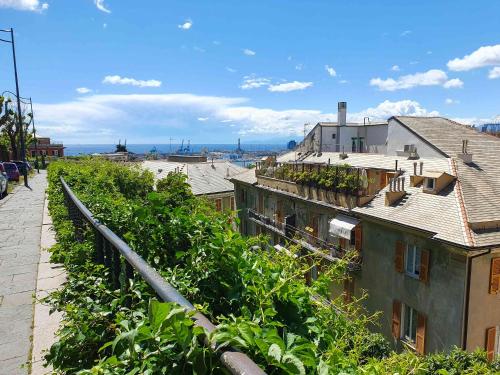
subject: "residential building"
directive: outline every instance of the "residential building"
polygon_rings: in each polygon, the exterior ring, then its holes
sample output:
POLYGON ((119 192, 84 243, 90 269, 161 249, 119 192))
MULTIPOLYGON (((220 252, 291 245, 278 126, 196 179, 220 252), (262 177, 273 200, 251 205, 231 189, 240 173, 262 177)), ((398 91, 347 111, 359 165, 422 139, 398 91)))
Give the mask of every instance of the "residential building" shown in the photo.
POLYGON ((154 174, 156 179, 160 179, 165 177, 171 172, 177 172, 184 173, 187 177, 187 181, 191 187, 193 194, 197 196, 203 196, 214 202, 215 206, 218 211, 228 210, 235 211, 234 189, 234 185, 228 180, 233 176, 247 170, 225 160, 217 160, 200 162, 195 158, 182 158, 183 162, 162 160, 146 161, 142 163, 143 168, 150 170, 154 174))
POLYGON ((311 153, 332 152, 359 152, 384 153, 386 149, 387 131, 388 126, 387 122, 371 122, 369 118, 365 117, 363 123, 347 122, 347 102, 338 102, 338 117, 337 122, 319 122, 314 127, 305 137, 298 147, 297 150, 299 158, 311 153))
POLYGON ((480 130, 479 131, 493 135, 497 137, 500 137, 500 115, 498 118, 499 122, 493 123, 484 124, 480 126, 479 126, 476 128, 480 130))
MULTIPOLYGON (((299 159, 294 152, 259 164, 256 168, 233 177, 241 225, 240 230, 245 234, 268 233, 272 243, 284 246, 291 241, 324 256, 327 261, 333 261, 351 249, 357 254, 343 285, 332 285, 332 296, 343 294, 346 301, 361 297, 365 289, 369 296, 361 302, 369 313, 381 311, 380 325, 373 327, 393 342, 395 348, 409 347, 420 353, 448 350, 456 346, 472 351, 478 348, 487 349, 489 359, 500 353, 500 158, 500 139, 444 118, 395 116, 389 119, 385 153, 311 152, 299 159), (315 172, 332 178, 306 182, 315 172)), ((308 277, 316 277, 316 269, 308 277)))
POLYGON ((52 142, 49 137, 38 137, 36 141, 36 146, 34 142, 28 146, 28 150, 29 154, 34 158, 38 152, 38 156, 42 156, 63 157, 65 148, 62 142, 52 142))

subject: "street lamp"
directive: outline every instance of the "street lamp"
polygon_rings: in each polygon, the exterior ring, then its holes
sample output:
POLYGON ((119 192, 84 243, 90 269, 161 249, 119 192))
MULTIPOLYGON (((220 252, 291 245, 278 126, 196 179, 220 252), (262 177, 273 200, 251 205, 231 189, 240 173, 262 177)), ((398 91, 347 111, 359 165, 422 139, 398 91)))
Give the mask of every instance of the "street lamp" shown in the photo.
MULTIPOLYGON (((0 30, 0 32, 10 33, 10 40, 2 39, 0 37, 0 41, 12 44, 12 49, 14 69, 15 76, 17 105, 18 109, 18 119, 20 132, 21 152, 21 158, 24 163, 26 163, 26 154, 24 134, 23 129, 21 115, 21 104, 19 92, 19 88, 17 68, 15 49, 14 32, 12 27, 10 30, 0 30)), ((29 187, 28 182, 27 168, 23 168, 24 183, 26 187, 29 187)))
MULTIPOLYGON (((32 123, 33 125, 33 134, 35 145, 35 159, 36 163, 37 173, 39 173, 38 153, 37 144, 36 132, 32 102, 32 98, 19 97, 19 99, 23 104, 30 105, 31 112, 30 113, 30 122, 26 125, 25 136, 27 140, 28 129, 30 124, 32 123)), ((6 90, 2 93, 1 97, 2 95, 3 97, 5 93, 8 93, 12 95, 18 97, 13 92, 6 90)), ((7 111, 7 101, 6 103, 6 113, 7 111)))

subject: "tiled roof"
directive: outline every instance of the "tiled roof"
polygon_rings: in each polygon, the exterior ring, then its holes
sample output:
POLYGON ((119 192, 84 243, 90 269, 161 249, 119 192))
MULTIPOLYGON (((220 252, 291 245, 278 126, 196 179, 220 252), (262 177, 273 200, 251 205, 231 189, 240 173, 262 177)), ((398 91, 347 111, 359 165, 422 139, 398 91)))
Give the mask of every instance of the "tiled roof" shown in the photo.
MULTIPOLYGON (((455 159, 457 176, 460 184, 468 222, 475 228, 480 227, 483 223, 500 221, 500 138, 479 132, 469 127, 441 117, 433 117, 427 118, 398 116, 394 118, 450 158, 455 158, 462 150, 462 140, 468 140, 468 153, 472 155, 472 164, 467 164, 459 159, 455 159)), ((476 246, 483 246, 493 244, 500 244, 500 229, 474 233, 473 240, 476 246)))
MULTIPOLYGON (((454 190, 454 183, 437 195, 424 193, 421 187, 409 187, 410 177, 413 172, 413 161, 403 157, 385 155, 381 154, 355 153, 348 154, 348 159, 339 159, 339 153, 325 152, 318 157, 311 155, 304 160, 311 162, 328 163, 328 159, 332 165, 346 163, 352 166, 369 168, 394 169, 396 159, 398 163, 398 168, 402 169, 405 182, 406 197, 402 199, 400 203, 393 206, 385 206, 385 193, 388 187, 379 192, 372 201, 362 207, 357 207, 352 210, 361 214, 434 233, 434 238, 466 246, 466 239, 459 213, 459 207, 454 190)), ((450 164, 446 158, 431 158, 417 160, 424 162, 423 174, 430 172, 440 171, 452 174, 450 164)), ((294 153, 289 153, 277 159, 282 162, 293 161, 294 153)))
POLYGON ((153 171, 155 178, 160 179, 166 177, 169 172, 173 172, 177 169, 188 176, 188 182, 191 186, 194 195, 199 195, 212 194, 226 192, 234 190, 234 186, 229 180, 229 178, 247 170, 227 161, 202 162, 188 163, 182 163, 157 160, 159 161, 146 161, 142 163, 143 168, 153 171))

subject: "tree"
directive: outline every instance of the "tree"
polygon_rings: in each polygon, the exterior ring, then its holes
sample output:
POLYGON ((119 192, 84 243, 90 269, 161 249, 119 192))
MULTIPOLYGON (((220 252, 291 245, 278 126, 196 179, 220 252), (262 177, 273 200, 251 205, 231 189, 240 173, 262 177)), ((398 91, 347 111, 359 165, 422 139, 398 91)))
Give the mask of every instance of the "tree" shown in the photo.
MULTIPOLYGON (((20 153, 20 134, 18 124, 18 114, 11 109, 8 109, 4 104, 12 102, 10 98, 0 97, 0 140, 0 144, 8 144, 14 160, 18 160, 21 158, 20 153)), ((28 129, 31 122, 32 114, 30 113, 26 114, 22 113, 21 121, 22 121, 24 133, 26 135, 25 144, 27 146, 32 142, 32 138, 28 134, 28 129)))

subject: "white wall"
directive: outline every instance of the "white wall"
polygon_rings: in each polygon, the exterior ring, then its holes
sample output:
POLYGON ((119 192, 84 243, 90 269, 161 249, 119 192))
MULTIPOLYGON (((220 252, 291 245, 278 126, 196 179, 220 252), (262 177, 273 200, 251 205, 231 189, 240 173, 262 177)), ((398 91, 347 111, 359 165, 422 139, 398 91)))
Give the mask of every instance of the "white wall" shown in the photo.
POLYGON ((421 157, 426 158, 443 158, 444 156, 429 145, 420 138, 411 132, 405 127, 401 125, 398 121, 392 119, 389 121, 388 132, 387 155, 396 155, 396 152, 404 150, 404 145, 414 144, 417 150, 417 154, 421 157))

